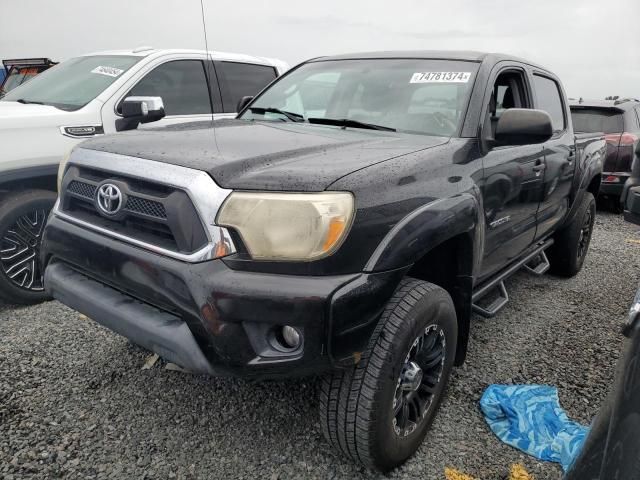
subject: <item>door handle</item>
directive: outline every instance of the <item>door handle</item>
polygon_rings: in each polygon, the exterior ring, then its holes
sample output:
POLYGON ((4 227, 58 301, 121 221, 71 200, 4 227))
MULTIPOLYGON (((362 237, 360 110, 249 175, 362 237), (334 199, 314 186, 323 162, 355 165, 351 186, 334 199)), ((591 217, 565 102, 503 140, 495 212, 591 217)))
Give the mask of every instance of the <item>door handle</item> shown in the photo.
POLYGON ((543 171, 546 167, 546 165, 542 163, 535 165, 532 168, 533 171, 535 172, 539 172, 543 171))

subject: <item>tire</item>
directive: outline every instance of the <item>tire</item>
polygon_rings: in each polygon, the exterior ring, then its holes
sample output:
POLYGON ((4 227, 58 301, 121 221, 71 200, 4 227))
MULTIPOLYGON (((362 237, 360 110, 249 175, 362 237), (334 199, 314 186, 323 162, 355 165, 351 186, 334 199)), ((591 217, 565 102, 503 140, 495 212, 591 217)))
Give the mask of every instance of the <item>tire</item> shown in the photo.
POLYGON ((457 320, 452 299, 444 289, 424 281, 406 278, 402 282, 387 305, 371 338, 368 347, 355 367, 334 371, 322 380, 320 396, 320 421, 324 436, 330 444, 357 463, 383 471, 388 471, 404 463, 420 446, 432 422, 442 398, 454 361, 457 339, 457 320), (418 389, 405 394, 403 378, 410 381, 410 362, 422 366, 424 375, 418 389), (412 395, 413 401, 426 401, 422 417, 408 398, 412 395), (403 420, 405 405, 408 419, 413 415, 415 427, 403 420), (433 339, 433 350, 427 349, 433 339), (440 351, 441 358, 434 353, 440 351))
POLYGON ((50 299, 43 287, 43 273, 40 267, 40 250, 43 232, 47 217, 56 200, 56 193, 44 190, 30 190, 17 193, 6 197, 0 205, 0 298, 10 303, 25 304, 34 304, 50 299))
POLYGON ((547 252, 551 265, 550 272, 565 277, 573 277, 580 271, 584 263, 588 251, 594 224, 596 212, 596 203, 593 195, 589 192, 585 192, 577 211, 571 222, 567 225, 554 236, 554 243, 547 252))

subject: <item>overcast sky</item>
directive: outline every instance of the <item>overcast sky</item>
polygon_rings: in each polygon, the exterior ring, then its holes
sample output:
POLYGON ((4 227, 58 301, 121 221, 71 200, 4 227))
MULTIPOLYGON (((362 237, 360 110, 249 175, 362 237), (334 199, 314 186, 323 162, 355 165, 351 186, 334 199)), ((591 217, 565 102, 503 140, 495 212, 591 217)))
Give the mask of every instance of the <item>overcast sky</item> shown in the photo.
MULTIPOLYGON (((640 0, 539 0, 526 2, 522 0, 366 0, 318 0, 314 1, 292 0, 249 1, 239 0, 204 0, 204 6, 209 49, 281 58, 292 64, 314 56, 357 51, 413 49, 467 49, 515 54, 546 66, 561 77, 569 95, 599 98, 609 95, 640 97, 640 0)), ((168 48, 206 48, 199 0, 0 0, 0 59, 45 55, 57 60, 96 50, 130 48, 141 45, 168 48)))

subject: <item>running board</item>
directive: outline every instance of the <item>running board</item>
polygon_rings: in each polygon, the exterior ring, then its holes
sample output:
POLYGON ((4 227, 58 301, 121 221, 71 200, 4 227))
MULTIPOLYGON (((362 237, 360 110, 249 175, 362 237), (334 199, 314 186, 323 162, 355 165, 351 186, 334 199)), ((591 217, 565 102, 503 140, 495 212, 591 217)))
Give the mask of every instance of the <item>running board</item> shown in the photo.
POLYGON ((504 281, 500 281, 495 287, 499 290, 499 296, 494 300, 487 306, 483 307, 478 304, 474 302, 472 306, 474 312, 477 313, 486 318, 491 318, 495 316, 509 301, 508 293, 505 286, 504 281))
POLYGON ((553 239, 549 239, 540 245, 530 253, 504 270, 493 279, 479 287, 472 295, 472 308, 474 312, 486 318, 490 318, 496 315, 509 301, 509 297, 504 282, 508 278, 524 266, 531 272, 537 275, 541 275, 549 269, 550 264, 544 251, 553 244, 553 239), (479 306, 478 301, 497 288, 500 295, 486 307, 479 306), (527 266, 527 264, 539 257, 539 263, 534 267, 527 266))
POLYGON ((542 251, 539 255, 531 260, 538 260, 535 267, 532 267, 528 264, 532 262, 530 262, 524 265, 524 268, 531 273, 538 276, 542 275, 548 271, 551 265, 546 255, 546 251, 542 251))

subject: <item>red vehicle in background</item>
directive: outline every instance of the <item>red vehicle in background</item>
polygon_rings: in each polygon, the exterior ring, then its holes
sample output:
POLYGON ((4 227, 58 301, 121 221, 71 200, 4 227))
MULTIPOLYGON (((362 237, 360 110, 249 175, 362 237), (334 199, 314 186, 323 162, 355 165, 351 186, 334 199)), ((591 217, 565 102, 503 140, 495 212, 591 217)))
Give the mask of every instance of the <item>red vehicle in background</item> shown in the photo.
POLYGON ((587 133, 604 132, 607 143, 607 151, 603 167, 602 182, 600 189, 600 196, 605 198, 616 212, 622 212, 621 197, 625 183, 630 176, 632 164, 636 155, 635 151, 640 137, 640 101, 633 99, 617 99, 607 100, 580 100, 571 102, 571 112, 575 133, 587 133))
POLYGON ((6 76, 0 85, 0 98, 11 90, 31 79, 40 73, 57 64, 57 62, 54 62, 47 58, 32 58, 28 59, 21 59, 5 60, 2 62, 6 71, 6 76))

